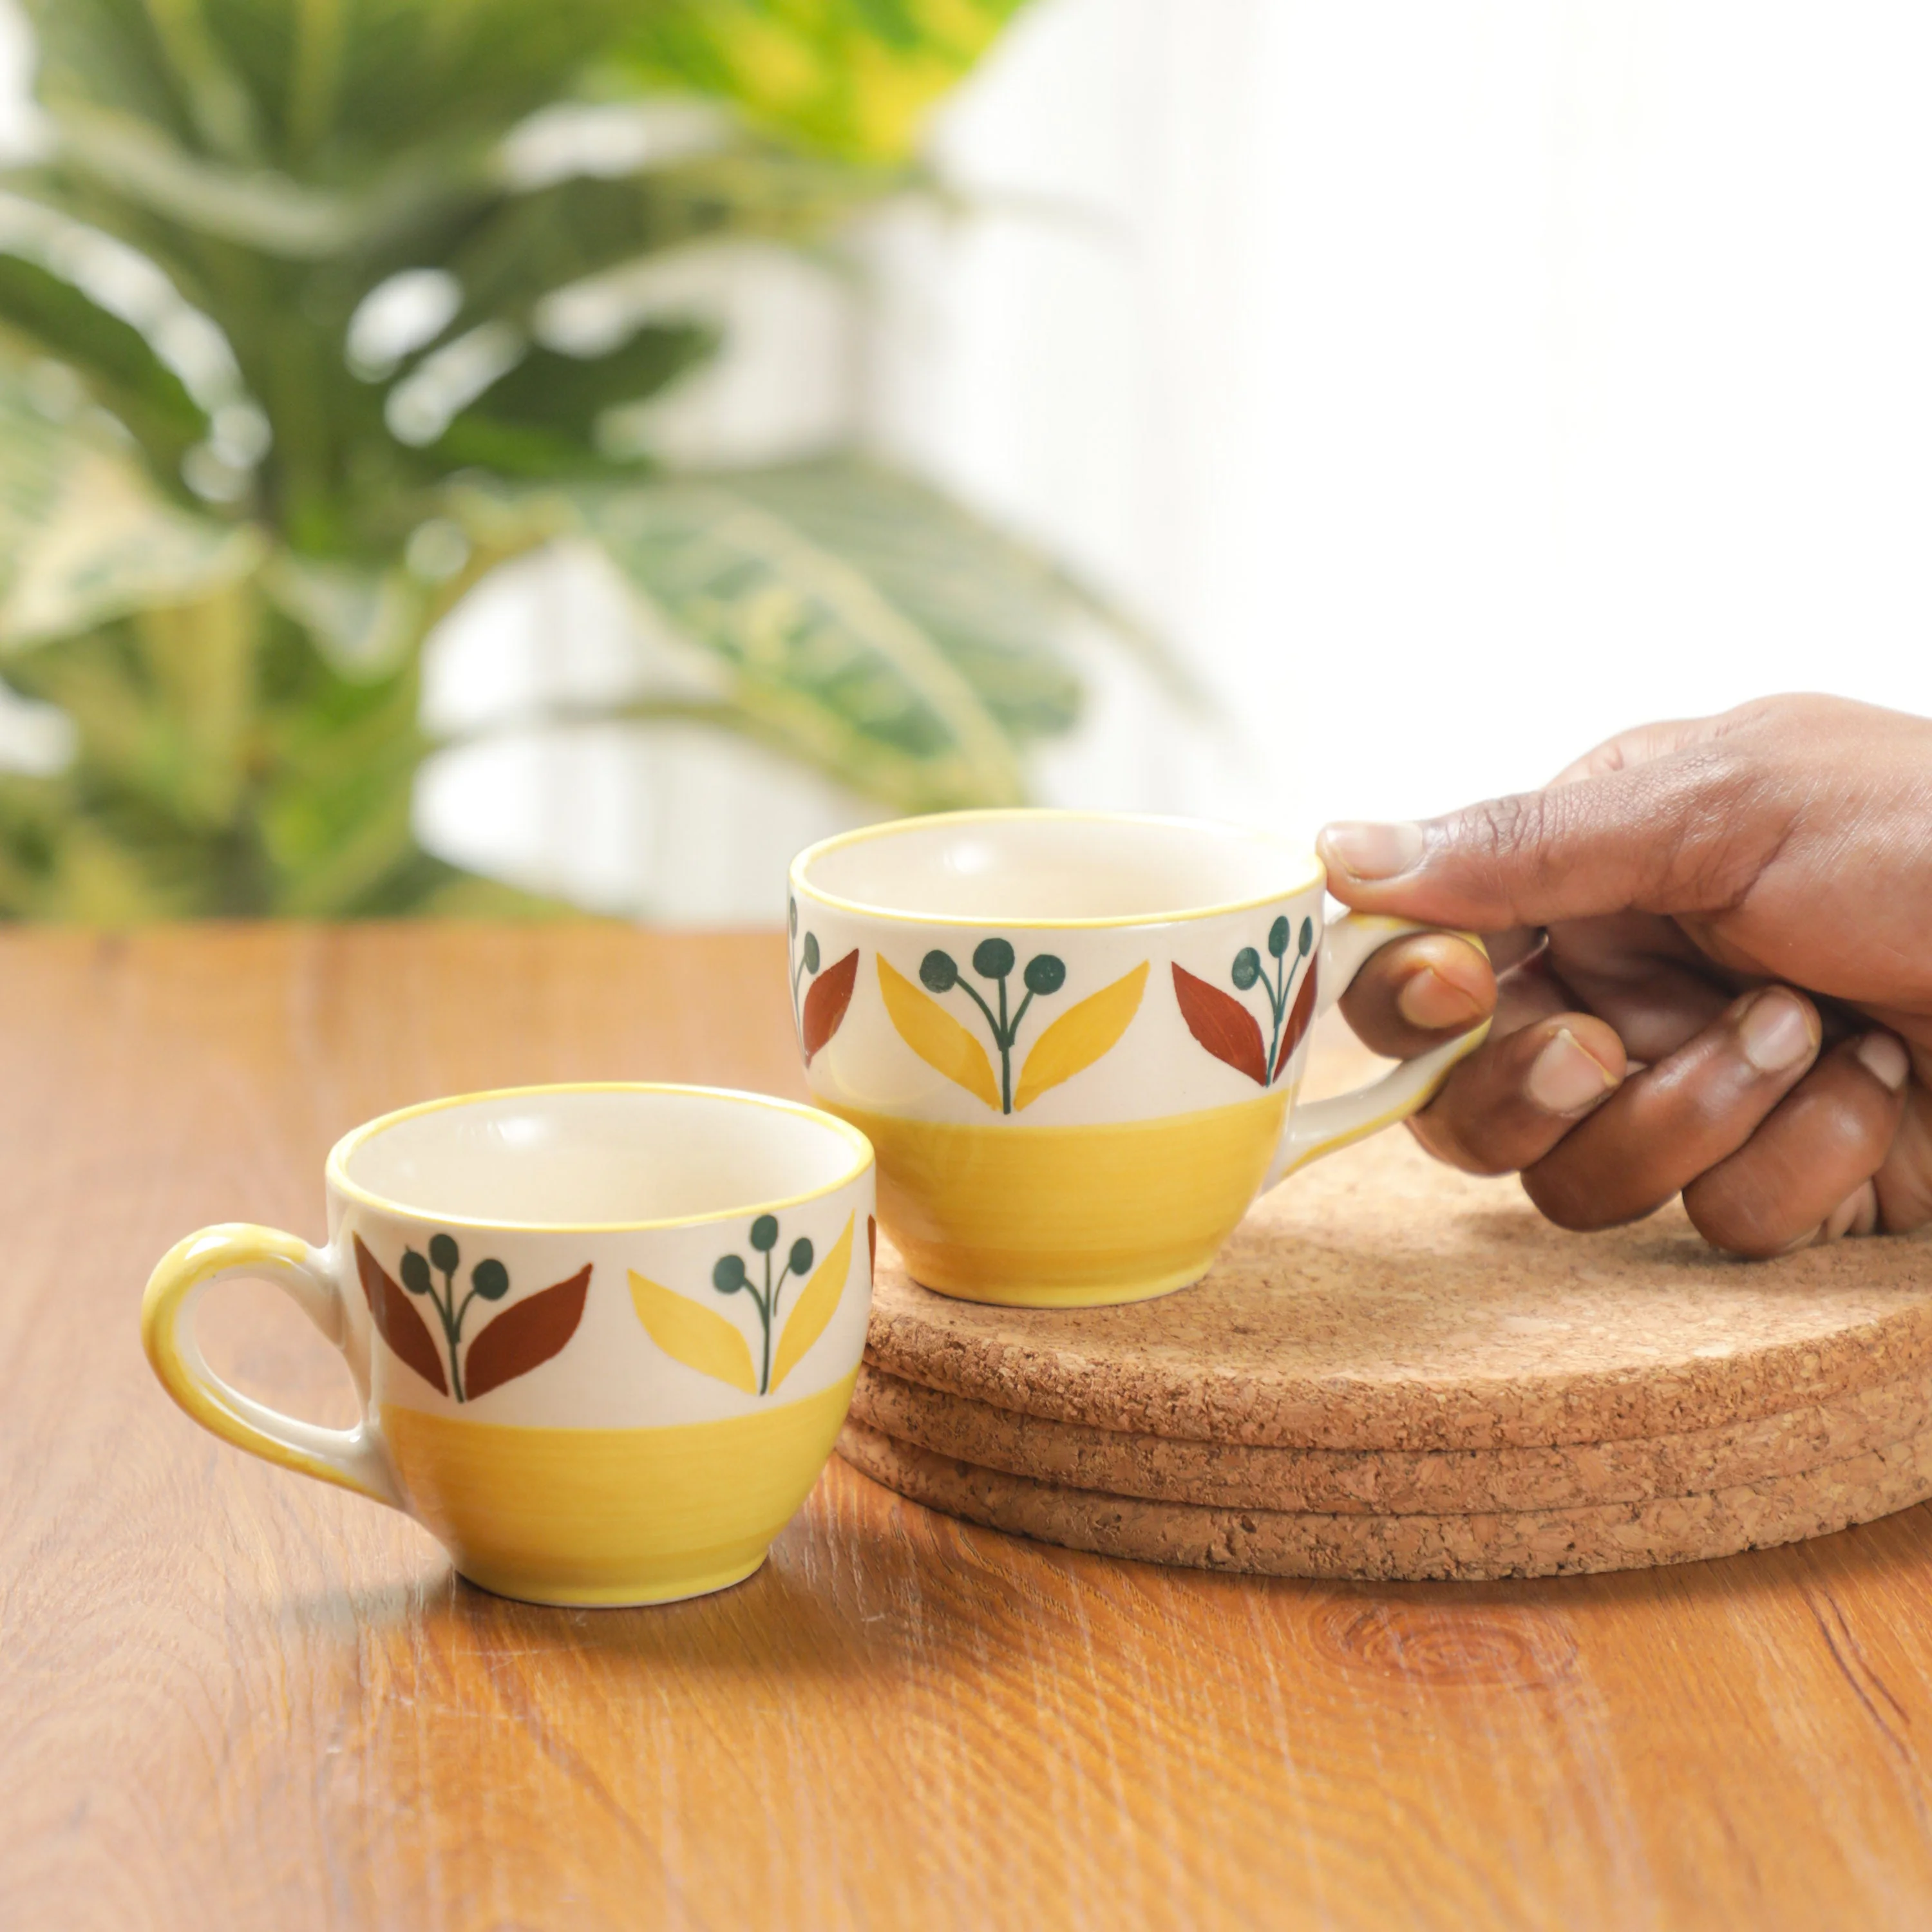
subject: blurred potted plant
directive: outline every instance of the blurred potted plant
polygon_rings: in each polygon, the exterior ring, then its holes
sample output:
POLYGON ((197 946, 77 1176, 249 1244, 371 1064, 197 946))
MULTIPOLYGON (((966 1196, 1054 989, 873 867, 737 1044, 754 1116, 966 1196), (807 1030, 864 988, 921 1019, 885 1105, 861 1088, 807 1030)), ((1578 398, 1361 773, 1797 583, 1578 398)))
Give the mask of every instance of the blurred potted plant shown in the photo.
POLYGON ((1070 611, 1106 617, 1050 563, 908 478, 848 454, 758 470, 676 475, 612 447, 613 411, 660 393, 716 348, 706 326, 658 315, 590 342, 559 326, 573 298, 626 266, 726 238, 812 249, 916 177, 908 158, 920 112, 988 44, 1015 0, 28 0, 38 41, 37 155, 0 175, 0 676, 71 720, 74 755, 58 772, 0 776, 0 916, 98 920, 272 913, 329 916, 483 908, 512 898, 422 851, 411 830, 423 640, 481 578, 506 560, 567 534, 596 544, 652 618, 712 668, 708 693, 620 706, 606 715, 694 716, 754 734, 906 811, 1018 800, 1024 743, 1071 722, 1079 693, 1054 641, 1070 611), (638 108, 676 92, 724 111, 638 108))

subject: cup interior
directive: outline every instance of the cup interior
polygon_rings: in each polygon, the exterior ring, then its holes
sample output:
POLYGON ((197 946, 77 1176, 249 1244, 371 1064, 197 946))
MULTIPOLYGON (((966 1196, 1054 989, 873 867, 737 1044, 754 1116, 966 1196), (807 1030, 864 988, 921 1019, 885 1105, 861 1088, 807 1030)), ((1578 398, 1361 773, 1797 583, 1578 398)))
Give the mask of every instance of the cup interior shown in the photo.
POLYGON ((332 1156, 331 1171, 346 1187, 392 1210, 434 1220, 538 1228, 628 1227, 752 1211, 824 1192, 860 1173, 872 1156, 864 1137, 828 1115, 790 1103, 716 1089, 641 1086, 521 1089, 480 1095, 390 1115, 353 1134, 332 1156))
POLYGON ((1018 812, 943 816, 893 823, 843 836, 808 850, 797 862, 798 883, 811 893, 850 910, 935 922, 1006 924, 1126 923, 1196 916, 1278 898, 1321 882, 1321 863, 1306 848, 1262 831, 1208 821, 1121 814, 1018 812))

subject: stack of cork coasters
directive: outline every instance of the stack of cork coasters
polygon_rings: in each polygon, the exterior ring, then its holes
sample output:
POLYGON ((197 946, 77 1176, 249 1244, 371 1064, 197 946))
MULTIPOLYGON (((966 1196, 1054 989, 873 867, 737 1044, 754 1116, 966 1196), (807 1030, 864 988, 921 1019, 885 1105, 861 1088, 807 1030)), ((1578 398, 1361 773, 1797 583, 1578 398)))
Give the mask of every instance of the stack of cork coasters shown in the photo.
POLYGON ((1932 1496, 1932 1243, 1916 1238, 1857 1240, 1753 1264, 1715 1256, 1676 1209, 1634 1228, 1582 1238, 1543 1224, 1512 1182, 1476 1181, 1432 1164, 1398 1131, 1333 1157, 1258 1205, 1204 1282, 1136 1306, 1060 1312, 1009 1310, 948 1300, 915 1286, 882 1238, 872 1331, 841 1453, 866 1474, 922 1504, 996 1528, 1094 1552, 1203 1568, 1340 1579, 1481 1578, 1612 1570, 1714 1556, 1840 1529, 1932 1496))

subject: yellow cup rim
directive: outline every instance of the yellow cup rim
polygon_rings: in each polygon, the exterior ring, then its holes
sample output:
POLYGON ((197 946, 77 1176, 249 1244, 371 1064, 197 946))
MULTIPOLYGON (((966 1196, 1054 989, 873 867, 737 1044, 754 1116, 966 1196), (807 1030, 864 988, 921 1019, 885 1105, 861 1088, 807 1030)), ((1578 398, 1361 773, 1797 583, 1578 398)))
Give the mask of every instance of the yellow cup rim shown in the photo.
POLYGON ((1261 828, 1230 821, 1192 816, 1081 809, 1022 807, 975 809, 881 821, 820 840, 796 854, 789 870, 792 893, 851 916, 910 926, 1037 931, 1090 931, 1168 926, 1257 910, 1326 884, 1326 868, 1316 853, 1261 828), (807 875, 811 865, 829 852, 903 832, 910 827, 1018 821, 1087 822, 1176 828, 1275 845, 1300 863, 1300 870, 1275 889, 1235 900, 1134 914, 1060 919, 1023 916, 992 918, 937 911, 914 913, 850 898, 809 884, 807 875))
POLYGON ((586 1235, 649 1232, 723 1222, 799 1207, 836 1192, 860 1178, 874 1163, 872 1144, 862 1132, 821 1108, 769 1095, 687 1082, 582 1082, 540 1084, 484 1090, 440 1097, 392 1111, 353 1128, 332 1147, 325 1166, 326 1184, 343 1197, 394 1217, 445 1228, 464 1228, 508 1233, 586 1235), (752 1106, 786 1113, 836 1132, 853 1150, 855 1158, 848 1169, 824 1186, 782 1197, 754 1200, 700 1214, 606 1222, 534 1221, 435 1214, 382 1195, 350 1178, 347 1163, 362 1144, 404 1120, 488 1102, 585 1093, 690 1095, 752 1106))

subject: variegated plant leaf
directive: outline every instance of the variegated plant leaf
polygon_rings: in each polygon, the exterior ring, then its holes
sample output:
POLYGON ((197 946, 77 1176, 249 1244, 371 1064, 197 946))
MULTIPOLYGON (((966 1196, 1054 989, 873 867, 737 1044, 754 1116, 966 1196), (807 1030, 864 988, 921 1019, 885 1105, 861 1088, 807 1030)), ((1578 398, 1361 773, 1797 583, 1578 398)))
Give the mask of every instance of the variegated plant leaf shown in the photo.
POLYGON ((0 653, 83 632, 124 614, 156 605, 187 604, 251 572, 263 554, 261 538, 254 531, 175 507, 156 493, 124 449, 78 408, 63 421, 37 400, 32 386, 20 370, 0 362, 0 653))
POLYGON ((41 351, 56 352, 94 400, 110 411, 135 439, 158 481, 169 484, 178 478, 182 458, 207 434, 207 418, 180 378, 132 322, 104 308, 71 280, 8 245, 18 238, 0 232, 0 338, 6 338, 21 364, 41 351))
POLYGON ((893 162, 911 153, 930 107, 974 64, 1018 5, 1019 0, 663 0, 635 12, 628 55, 647 80, 698 87, 738 100, 757 121, 830 150, 874 162, 893 162))
POLYGON ((1136 658, 1175 701, 1198 709, 1205 700, 1164 643, 1119 604, 1102 598, 1048 554, 976 514, 915 478, 861 458, 837 457, 734 473, 734 484, 748 500, 786 521, 859 571, 932 638, 1006 730, 1022 742, 1067 730, 1079 717, 1080 682, 1066 646, 1076 627, 1093 627, 1136 658))
POLYGON ((863 573, 779 514, 765 509, 722 476, 579 494, 586 524, 655 621, 716 654, 733 672, 734 702, 746 718, 831 772, 908 809, 1018 800, 1023 788, 1014 746, 976 691, 931 632, 888 599, 863 573))
POLYGON ((262 587, 274 603, 313 636, 335 664, 352 676, 365 677, 392 669, 407 656, 420 638, 433 600, 429 586, 405 568, 371 568, 338 560, 310 558, 282 548, 269 556, 261 573, 262 587))

